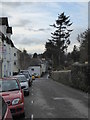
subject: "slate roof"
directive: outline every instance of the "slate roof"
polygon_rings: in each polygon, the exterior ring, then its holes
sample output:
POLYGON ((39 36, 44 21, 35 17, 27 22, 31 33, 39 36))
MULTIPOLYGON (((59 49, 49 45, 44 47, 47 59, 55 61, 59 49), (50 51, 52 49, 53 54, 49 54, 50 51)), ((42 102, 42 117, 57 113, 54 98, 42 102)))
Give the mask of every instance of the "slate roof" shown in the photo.
MULTIPOLYGON (((12 27, 9 27, 8 22, 8 18, 6 17, 0 17, 0 25, 6 25, 7 26, 6 33, 11 33, 12 35, 12 27)), ((13 46, 14 48, 14 45, 12 41, 12 40, 7 37, 5 37, 5 36, 0 30, 0 35, 3 42, 5 40, 7 44, 10 44, 12 48, 13 46)))
POLYGON ((14 47, 14 45, 12 41, 12 40, 7 37, 6 38, 6 43, 11 45, 11 47, 14 47))
POLYGON ((0 31, 1 40, 4 41, 6 41, 6 43, 11 45, 11 47, 14 47, 14 45, 12 41, 12 40, 7 37, 5 37, 5 35, 0 31))
POLYGON ((4 34, 0 31, 1 40, 4 41, 6 39, 4 34))
POLYGON ((0 25, 4 25, 8 26, 8 18, 6 17, 0 17, 0 25))
POLYGON ((6 33, 11 33, 12 35, 12 27, 7 27, 6 33))

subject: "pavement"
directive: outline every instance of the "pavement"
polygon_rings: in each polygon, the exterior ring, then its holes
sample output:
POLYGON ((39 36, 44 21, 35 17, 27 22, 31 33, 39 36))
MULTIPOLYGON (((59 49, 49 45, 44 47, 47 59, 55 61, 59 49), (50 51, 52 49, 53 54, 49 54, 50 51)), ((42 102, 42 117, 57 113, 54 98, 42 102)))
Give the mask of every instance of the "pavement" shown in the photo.
MULTIPOLYGON (((69 87, 62 84, 56 82, 49 78, 48 79, 48 75, 46 75, 41 78, 37 78, 37 79, 33 81, 32 87, 29 88, 30 92, 30 94, 29 96, 25 96, 25 119, 28 119, 33 120, 35 118, 52 118, 50 119, 59 118, 79 118, 83 119, 84 118, 88 118, 88 94, 85 93, 75 89, 69 87)), ((20 118, 18 119, 20 120, 20 118)))

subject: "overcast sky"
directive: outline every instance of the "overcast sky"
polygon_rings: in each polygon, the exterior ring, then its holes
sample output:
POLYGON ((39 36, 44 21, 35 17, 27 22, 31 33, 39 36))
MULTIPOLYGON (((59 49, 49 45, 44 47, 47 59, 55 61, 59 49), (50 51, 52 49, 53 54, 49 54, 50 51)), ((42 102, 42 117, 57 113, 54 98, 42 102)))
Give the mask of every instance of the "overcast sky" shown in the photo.
POLYGON ((45 46, 46 40, 47 42, 49 37, 50 39, 51 33, 53 30, 53 28, 49 26, 49 25, 54 23, 58 16, 58 14, 62 14, 60 13, 65 12, 66 17, 67 16, 69 15, 71 20, 73 23, 72 27, 73 31, 71 34, 71 44, 69 48, 68 47, 68 51, 72 51, 74 44, 78 45, 77 39, 77 35, 83 32, 87 29, 88 25, 88 2, 4 2, 0 3, 0 16, 8 17, 10 27, 11 25, 12 27, 13 32, 12 39, 14 43, 17 48, 21 49, 25 48, 28 52, 29 53, 35 53, 35 52, 39 53, 43 53, 45 50, 45 46))

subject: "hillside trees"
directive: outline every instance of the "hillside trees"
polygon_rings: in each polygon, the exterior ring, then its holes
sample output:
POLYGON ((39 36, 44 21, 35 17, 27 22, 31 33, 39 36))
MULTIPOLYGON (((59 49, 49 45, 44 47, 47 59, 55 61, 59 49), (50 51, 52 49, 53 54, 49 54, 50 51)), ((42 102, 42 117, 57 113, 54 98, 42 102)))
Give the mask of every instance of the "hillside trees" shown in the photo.
POLYGON ((88 61, 88 38, 90 38, 90 29, 89 29, 85 31, 79 35, 78 34, 78 38, 77 39, 80 44, 80 49, 79 47, 80 51, 80 62, 84 63, 84 62, 88 61))
POLYGON ((75 45, 74 44, 73 51, 70 53, 68 53, 69 62, 70 61, 83 63, 88 62, 88 54, 89 54, 88 50, 89 52, 88 47, 88 43, 90 36, 90 30, 88 29, 89 30, 85 30, 85 31, 78 35, 77 40, 79 43, 79 47, 78 47, 75 45))
POLYGON ((71 53, 71 57, 73 60, 73 62, 79 62, 80 56, 80 51, 76 45, 74 45, 73 50, 71 53))
POLYGON ((24 50, 20 52, 19 59, 20 69, 23 69, 21 70, 26 69, 29 67, 31 59, 31 57, 27 52, 25 49, 24 50))
POLYGON ((33 58, 37 58, 38 57, 37 53, 34 53, 33 56, 33 58))

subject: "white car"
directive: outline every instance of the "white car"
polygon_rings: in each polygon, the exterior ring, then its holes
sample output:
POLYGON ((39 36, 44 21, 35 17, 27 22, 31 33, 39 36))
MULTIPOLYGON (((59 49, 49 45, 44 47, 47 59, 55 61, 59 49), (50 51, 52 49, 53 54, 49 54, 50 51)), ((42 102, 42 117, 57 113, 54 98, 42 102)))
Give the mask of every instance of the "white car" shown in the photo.
POLYGON ((19 80, 21 87, 24 91, 25 96, 26 95, 29 95, 29 87, 27 79, 25 76, 26 75, 17 75, 13 77, 17 78, 19 80))
POLYGON ((25 76, 27 79, 29 86, 29 88, 32 84, 32 75, 31 77, 28 70, 21 70, 19 74, 21 74, 25 75, 25 76))

